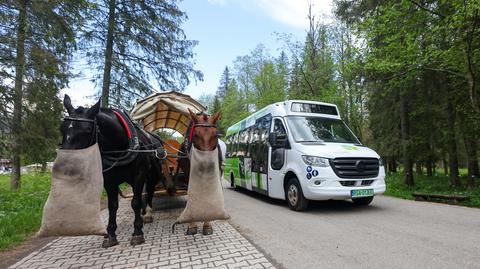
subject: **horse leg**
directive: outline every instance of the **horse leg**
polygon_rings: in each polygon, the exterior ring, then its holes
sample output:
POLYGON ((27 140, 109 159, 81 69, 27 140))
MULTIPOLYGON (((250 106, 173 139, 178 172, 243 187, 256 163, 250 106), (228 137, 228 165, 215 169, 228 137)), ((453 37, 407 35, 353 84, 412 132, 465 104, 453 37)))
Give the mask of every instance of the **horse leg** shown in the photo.
POLYGON ((130 243, 133 246, 141 244, 145 242, 144 235, 142 230, 143 226, 143 220, 141 216, 142 202, 142 194, 144 183, 143 176, 144 176, 143 172, 140 172, 135 179, 133 186, 133 197, 131 203, 132 208, 134 211, 135 216, 134 223, 134 231, 131 238, 130 243))
POLYGON ((167 162, 165 161, 161 161, 161 166, 155 165, 157 167, 157 171, 158 175, 163 175, 164 176, 167 190, 167 193, 170 195, 174 195, 176 192, 176 187, 172 176, 170 173, 167 162))
POLYGON ((197 224, 194 222, 188 224, 187 230, 185 234, 188 235, 193 235, 197 234, 198 230, 197 228, 197 224))
POLYGON ((142 207, 143 221, 145 223, 151 223, 153 222, 152 209, 153 207, 152 202, 155 189, 156 181, 155 174, 150 172, 150 176, 145 184, 145 189, 146 195, 143 199, 142 207))
POLYGON ((209 235, 213 234, 213 228, 210 222, 209 221, 205 221, 207 222, 204 222, 202 230, 202 234, 205 235, 209 235))
POLYGON ((104 184, 107 194, 109 215, 109 219, 107 229, 108 235, 106 235, 102 245, 103 248, 106 248, 118 245, 118 242, 116 238, 116 228, 117 230, 116 216, 118 208, 118 191, 119 193, 118 185, 114 184, 104 184))

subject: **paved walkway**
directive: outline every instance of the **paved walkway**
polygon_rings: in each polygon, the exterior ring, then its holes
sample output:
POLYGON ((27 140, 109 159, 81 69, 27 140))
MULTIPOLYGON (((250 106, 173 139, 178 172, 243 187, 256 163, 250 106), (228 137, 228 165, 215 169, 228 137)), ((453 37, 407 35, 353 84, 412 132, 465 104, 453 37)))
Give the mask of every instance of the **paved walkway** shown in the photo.
MULTIPOLYGON (((157 201, 158 207, 154 213, 154 223, 146 224, 144 230, 146 242, 141 245, 133 247, 128 244, 133 228, 133 214, 129 200, 121 199, 117 218, 118 228, 117 232, 120 245, 107 249, 101 248, 103 238, 99 236, 69 237, 62 237, 53 241, 41 249, 31 254, 9 268, 27 268, 31 269, 52 268, 183 268, 228 268, 274 268, 270 262, 250 243, 226 221, 216 221, 213 226, 215 234, 208 236, 198 234, 194 236, 184 236, 185 226, 177 225, 175 233, 171 234, 171 227, 177 217, 181 212, 185 203, 184 198, 164 198, 157 201)), ((105 224, 108 213, 105 209, 102 213, 105 224)))

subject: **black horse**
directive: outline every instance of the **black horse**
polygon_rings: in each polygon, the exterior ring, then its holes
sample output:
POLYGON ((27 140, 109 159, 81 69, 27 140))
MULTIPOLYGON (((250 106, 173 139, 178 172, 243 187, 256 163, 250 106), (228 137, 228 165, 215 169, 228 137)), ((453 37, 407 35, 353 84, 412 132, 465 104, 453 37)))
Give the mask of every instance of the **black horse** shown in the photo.
MULTIPOLYGON (((135 127, 138 135, 138 144, 137 153, 131 161, 118 165, 116 163, 106 164, 104 155, 109 154, 114 157, 129 153, 129 149, 131 144, 125 124, 116 114, 114 110, 100 107, 100 100, 89 109, 81 107, 76 108, 72 106, 70 97, 65 94, 64 104, 69 116, 65 118, 61 126, 62 137, 61 149, 79 149, 88 147, 98 142, 102 154, 104 185, 108 198, 109 219, 107 229, 108 234, 103 242, 102 247, 107 248, 118 244, 115 233, 117 228, 116 217, 118 206, 119 185, 125 181, 132 187, 133 193, 131 204, 135 214, 134 229, 130 243, 134 246, 145 242, 143 231, 142 206, 142 193, 145 185, 147 195, 147 204, 152 208, 152 199, 155 186, 159 180, 163 179, 162 168, 158 159, 158 151, 154 154, 150 153, 161 147, 161 140, 147 132, 135 127)), ((143 210, 145 214, 145 204, 143 210)))

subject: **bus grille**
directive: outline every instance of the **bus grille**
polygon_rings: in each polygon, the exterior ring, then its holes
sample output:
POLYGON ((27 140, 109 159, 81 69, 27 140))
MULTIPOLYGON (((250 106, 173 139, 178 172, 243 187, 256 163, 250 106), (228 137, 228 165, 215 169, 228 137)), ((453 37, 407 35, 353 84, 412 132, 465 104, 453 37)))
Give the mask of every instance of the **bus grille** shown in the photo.
POLYGON ((337 158, 333 159, 330 159, 330 164, 336 175, 341 178, 357 179, 358 178, 373 178, 378 176, 379 170, 379 160, 375 158, 337 158))
POLYGON ((350 187, 357 186, 355 187, 362 186, 370 186, 373 182, 375 180, 342 180, 340 181, 339 181, 342 186, 346 187, 350 187))

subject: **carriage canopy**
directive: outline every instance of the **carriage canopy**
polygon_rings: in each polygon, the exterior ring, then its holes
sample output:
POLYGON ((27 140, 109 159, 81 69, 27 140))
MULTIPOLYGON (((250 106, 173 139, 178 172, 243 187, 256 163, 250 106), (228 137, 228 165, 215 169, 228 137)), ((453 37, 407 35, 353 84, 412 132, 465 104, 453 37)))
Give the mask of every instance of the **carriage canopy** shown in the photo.
POLYGON ((163 128, 173 129, 181 134, 185 134, 190 121, 188 110, 189 107, 194 113, 207 111, 205 107, 197 101, 188 95, 177 92, 171 91, 169 92, 157 92, 141 100, 137 101, 130 114, 133 120, 141 123, 146 131, 152 131, 163 128))

